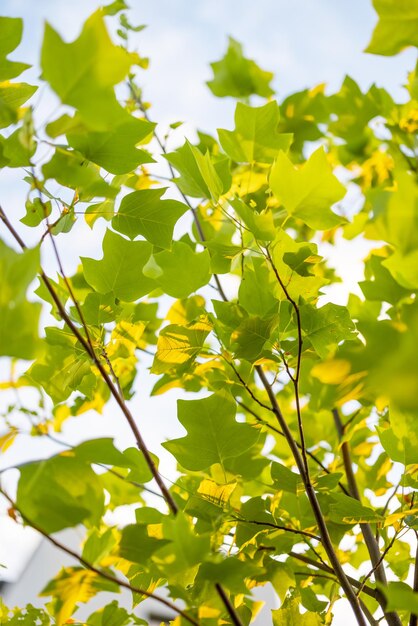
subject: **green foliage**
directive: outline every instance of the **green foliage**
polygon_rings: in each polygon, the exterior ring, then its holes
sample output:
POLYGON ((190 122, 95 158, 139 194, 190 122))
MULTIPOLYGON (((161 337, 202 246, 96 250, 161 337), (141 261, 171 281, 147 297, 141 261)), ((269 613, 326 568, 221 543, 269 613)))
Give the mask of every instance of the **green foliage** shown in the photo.
POLYGON ((366 50, 367 52, 389 56, 396 54, 406 47, 411 45, 418 46, 417 26, 418 24, 418 7, 415 1, 410 2, 407 0, 373 0, 374 7, 379 17, 379 21, 373 33, 372 38, 366 50))
MULTIPOLYGON (((218 139, 199 129, 197 142, 181 138, 181 125, 173 119, 172 150, 168 153, 160 126, 149 118, 141 87, 147 61, 129 48, 142 26, 131 25, 125 0, 117 0, 89 17, 76 40, 68 43, 48 24, 44 33, 39 84, 55 91, 61 105, 46 125, 31 98, 38 87, 14 81, 28 66, 8 58, 22 40, 22 20, 0 17, 0 169, 21 169, 26 200, 21 206, 0 208, 0 356, 5 358, 0 389, 9 392, 1 416, 0 446, 7 467, 19 470, 15 499, 1 486, 12 520, 32 527, 68 552, 57 532, 76 526, 82 544, 69 553, 77 562, 61 570, 40 593, 49 600, 44 609, 0 607, 0 623, 45 626, 81 623, 79 607, 97 594, 130 589, 134 608, 152 596, 173 614, 173 626, 251 625, 260 607, 252 589, 269 584, 278 607, 261 619, 276 626, 332 624, 334 605, 344 595, 356 624, 416 625, 417 591, 410 583, 416 570, 418 431, 418 211, 418 106, 417 69, 410 73, 402 103, 374 85, 364 93, 350 76, 336 93, 328 94, 323 85, 273 100, 272 75, 244 56, 241 44, 231 38, 224 58, 212 64, 214 77, 208 84, 214 96, 237 98, 234 130, 218 129, 218 139), (327 261, 331 249, 337 256, 342 237, 349 250, 345 263, 357 259, 357 241, 369 241, 360 295, 349 295, 346 305, 332 301, 340 278, 327 261), (165 422, 134 400, 149 375, 153 385, 149 401, 164 393, 173 435, 158 431, 165 463, 176 462, 177 472, 160 471, 160 461, 141 436, 146 413, 155 431, 165 422), (87 412, 111 414, 115 438, 124 419, 132 437, 124 451, 109 437, 86 438, 83 426, 87 412), (58 430, 64 443, 46 458, 15 464, 14 445, 29 435, 54 441, 58 430), (89 228, 95 243, 87 256, 77 257, 77 244, 89 228), (79 445, 65 445, 66 420, 79 424, 79 445), (117 45, 109 35, 105 19, 116 20, 117 45), (180 394, 175 415, 173 390, 180 394)), ((368 51, 388 56, 417 43, 417 2, 375 0, 379 20, 368 51)), ((88 626, 130 626, 146 622, 108 599, 82 622, 88 626)))
POLYGON ((272 163, 280 150, 287 150, 292 142, 292 135, 278 133, 278 127, 280 116, 279 108, 275 100, 260 107, 251 107, 241 103, 237 103, 235 115, 235 130, 231 131, 220 129, 218 133, 221 146, 230 158, 238 163, 272 163))
POLYGON ((230 37, 227 51, 223 59, 211 64, 214 75, 213 80, 207 83, 213 94, 218 97, 231 96, 235 98, 244 98, 254 94, 264 97, 268 97, 274 94, 269 84, 273 78, 273 73, 262 70, 254 61, 244 57, 241 43, 230 37))

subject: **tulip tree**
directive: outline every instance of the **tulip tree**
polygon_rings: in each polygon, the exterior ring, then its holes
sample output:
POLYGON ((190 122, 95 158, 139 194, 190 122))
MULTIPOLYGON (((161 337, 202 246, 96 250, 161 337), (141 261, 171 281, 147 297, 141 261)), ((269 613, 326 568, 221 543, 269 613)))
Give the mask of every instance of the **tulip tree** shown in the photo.
MULTIPOLYGON (((252 624, 261 606, 253 591, 268 584, 277 598, 268 623, 275 626, 332 624, 335 602, 345 597, 348 624, 417 625, 418 609, 417 505, 418 429, 418 76, 416 68, 407 76, 404 102, 398 104, 387 91, 374 85, 365 92, 348 76, 336 94, 319 86, 277 99, 272 86, 273 74, 261 68, 232 37, 223 58, 211 64, 213 76, 207 85, 215 97, 236 99, 235 116, 226 129, 202 129, 187 141, 175 119, 169 128, 159 125, 140 85, 149 62, 135 50, 142 26, 132 25, 124 0, 118 0, 89 16, 76 40, 68 43, 46 23, 40 57, 41 78, 36 86, 19 78, 29 65, 9 58, 22 39, 22 19, 0 18, 0 167, 19 171, 28 196, 24 207, 1 206, 0 354, 11 367, 0 388, 18 391, 18 399, 1 413, 1 448, 12 456, 14 443, 27 436, 65 440, 65 420, 76 420, 81 434, 86 413, 112 411, 116 437, 119 423, 128 423, 132 445, 120 450, 112 438, 94 437, 47 458, 13 466, 20 471, 16 487, 3 471, 1 493, 14 523, 31 527, 73 559, 73 565, 62 568, 41 592, 49 601, 45 608, 0 606, 0 622, 15 625, 82 623, 91 626, 125 626, 147 623, 136 616, 135 607, 152 596, 172 615, 172 625, 252 624), (151 396, 182 392, 171 419, 179 423, 176 439, 159 433, 166 456, 175 460, 178 470, 168 478, 160 473, 159 460, 143 438, 140 410, 131 400, 150 370, 155 382, 151 396), (359 293, 349 296, 346 306, 334 303, 332 286, 341 280, 326 260, 331 249, 335 258, 344 239, 355 257, 359 241, 369 243, 359 293), (100 254, 68 260, 69 249, 87 228, 103 234, 100 254), (61 105, 52 107, 47 123, 38 113, 33 95, 42 85, 61 105), (114 600, 80 620, 80 607, 102 591, 115 593, 114 600), (77 526, 84 538, 76 550, 65 545, 56 533, 77 526), (119 606, 117 593, 123 588, 132 592, 132 611, 119 606), (117 523, 111 513, 129 505, 132 524, 117 523)), ((379 20, 366 51, 372 54, 394 55, 407 46, 417 46, 418 1, 373 0, 379 20)))

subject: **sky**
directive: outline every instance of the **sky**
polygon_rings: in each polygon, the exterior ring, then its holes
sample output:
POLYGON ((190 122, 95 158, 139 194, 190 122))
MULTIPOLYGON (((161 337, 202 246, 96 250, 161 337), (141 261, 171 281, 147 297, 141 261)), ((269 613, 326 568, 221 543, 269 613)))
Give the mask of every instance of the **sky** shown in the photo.
MULTIPOLYGON (((130 22, 149 25, 131 43, 142 55, 151 57, 150 69, 142 74, 144 98, 152 103, 151 117, 166 123, 187 119, 190 127, 212 132, 218 127, 232 128, 235 103, 231 98, 215 99, 205 84, 211 77, 210 62, 220 59, 226 50, 228 34, 243 43, 246 56, 255 59, 262 68, 276 73, 273 84, 280 99, 292 92, 326 82, 328 91, 337 90, 346 74, 351 75, 364 89, 375 83, 386 88, 398 99, 403 99, 402 83, 416 62, 416 51, 408 50, 391 59, 362 53, 368 42, 377 18, 369 0, 233 0, 131 0, 130 22)), ((40 73, 37 67, 44 22, 48 20, 68 42, 78 36, 84 19, 98 7, 96 0, 0 0, 0 15, 23 16, 25 23, 23 43, 12 58, 33 63, 35 67, 28 74, 28 82, 40 73)), ((152 384, 147 372, 140 375, 139 392, 132 404, 150 447, 157 450, 162 431, 168 436, 177 432, 171 416, 175 410, 175 394, 150 400, 146 397, 152 384)), ((111 435, 115 430, 113 413, 109 410, 103 418, 87 418, 80 433, 80 420, 66 426, 63 436, 67 441, 76 442, 86 437, 111 435)), ((19 183, 20 172, 0 174, 0 200, 7 210, 18 217, 22 217, 26 187, 19 183)), ((75 244, 70 236, 59 240, 64 260, 71 269, 73 250, 91 257, 97 249, 98 231, 88 232, 75 244)), ((17 574, 32 546, 33 536, 29 533, 20 534, 19 546, 22 550, 20 557, 13 550, 13 556, 0 545, 0 562, 7 561, 13 576, 17 574)), ((47 443, 37 446, 36 453, 26 440, 17 446, 12 457, 7 455, 0 459, 0 467, 25 459, 28 455, 41 456, 51 454, 51 445, 47 443)), ((360 278, 358 266, 347 267, 347 252, 340 248, 340 258, 334 261, 351 284, 360 278)), ((12 522, 3 519, 0 523, 0 534, 16 532, 12 522)), ((117 428, 119 442, 122 447, 130 434, 123 425, 117 428)), ((38 106, 41 111, 49 109, 51 100, 43 94, 38 106)), ((30 238, 30 234, 22 226, 21 233, 30 238)), ((15 538, 9 534, 11 545, 16 546, 15 538)), ((334 624, 350 624, 342 618, 334 624)))

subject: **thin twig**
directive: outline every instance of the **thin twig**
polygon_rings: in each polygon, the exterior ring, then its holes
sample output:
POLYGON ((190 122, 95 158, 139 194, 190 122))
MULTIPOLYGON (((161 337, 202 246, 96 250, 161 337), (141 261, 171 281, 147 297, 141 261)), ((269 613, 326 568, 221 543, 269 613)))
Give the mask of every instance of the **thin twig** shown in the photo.
MULTIPOLYGON (((326 572, 335 576, 335 572, 332 568, 306 556, 292 551, 290 551, 289 556, 306 564, 314 567, 322 571, 326 572)), ((365 584, 362 591, 379 602, 380 605, 383 599, 383 594, 377 589, 375 589, 365 584)), ((346 576, 353 587, 358 588, 361 586, 361 582, 350 576, 346 576)), ((341 582, 337 579, 339 583, 341 582)))
POLYGON ((238 517, 232 517, 237 521, 242 523, 251 524, 270 527, 276 529, 308 537, 316 540, 320 542, 322 540, 319 536, 309 532, 285 526, 275 524, 275 523, 261 521, 255 520, 249 520, 244 518, 238 517))
MULTIPOLYGON (((176 185, 177 188, 184 201, 191 211, 197 231, 202 242, 206 239, 196 210, 193 206, 184 192, 176 185)), ((129 81, 129 88, 133 99, 137 104, 147 121, 151 121, 139 95, 135 89, 131 81, 129 81)), ((217 287, 219 293, 224 301, 228 301, 221 284, 217 274, 213 274, 217 287)), ((167 150, 165 145, 161 140, 158 134, 154 129, 154 136, 164 155, 167 155, 167 150)), ((173 179, 175 179, 175 173, 173 167, 167 159, 168 166, 173 179)))
MULTIPOLYGON (((398 535, 398 533, 396 532, 389 543, 385 549, 382 553, 378 561, 375 566, 374 565, 368 573, 367 573, 362 582, 362 585, 365 584, 376 571, 392 547, 398 535)), ((361 592, 362 588, 360 588, 358 592, 358 594, 361 592)))

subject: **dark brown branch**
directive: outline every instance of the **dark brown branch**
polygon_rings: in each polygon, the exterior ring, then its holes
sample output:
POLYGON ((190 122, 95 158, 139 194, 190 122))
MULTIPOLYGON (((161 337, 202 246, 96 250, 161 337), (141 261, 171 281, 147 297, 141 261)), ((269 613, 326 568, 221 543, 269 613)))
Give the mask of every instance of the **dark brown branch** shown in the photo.
MULTIPOLYGON (((307 495, 314 513, 320 532, 321 537, 325 550, 350 604, 359 626, 366 626, 366 622, 357 597, 349 582, 334 550, 320 506, 310 480, 304 437, 299 404, 298 408, 298 421, 301 439, 301 453, 281 412, 275 395, 261 366, 256 366, 256 370, 269 396, 272 410, 276 416, 290 448, 303 481, 307 495)), ((297 386, 300 370, 302 347, 302 334, 300 312, 298 307, 287 291, 286 287, 282 284, 286 296, 295 309, 299 334, 298 343, 298 355, 295 379, 296 379, 295 391, 297 392, 297 386)), ((204 234, 199 222, 198 217, 187 200, 188 206, 192 209, 193 215, 200 235, 204 242, 204 234)), ((129 84, 133 98, 146 116, 140 99, 135 92, 133 85, 129 84)), ((220 286, 220 293, 222 298, 227 301, 226 295, 220 286)), ((166 147, 158 140, 163 152, 166 147)), ((216 282, 220 285, 219 281, 216 276, 216 282)))
POLYGON ((228 612, 231 618, 232 622, 235 626, 243 626, 243 624, 235 610, 235 609, 230 600, 230 599, 225 592, 222 586, 218 582, 215 585, 216 590, 228 612))
MULTIPOLYGON (((413 587, 413 591, 417 593, 418 593, 418 532, 416 531, 415 530, 415 534, 417 541, 416 553, 415 558, 414 574, 413 587)), ((409 626, 417 626, 418 624, 418 614, 412 612, 410 618, 409 622, 409 626)))
POLYGON ((103 570, 98 568, 84 558, 79 554, 66 546, 51 536, 46 532, 37 524, 30 520, 18 507, 15 503, 1 487, 0 494, 2 494, 16 512, 17 511, 24 522, 39 533, 53 545, 73 558, 87 569, 95 573, 102 578, 114 583, 135 593, 154 599, 176 613, 195 626, 200 626, 199 622, 186 612, 178 608, 176 605, 157 594, 135 586, 103 570))
POLYGON ((342 567, 335 551, 315 492, 307 474, 302 456, 278 404, 275 394, 271 387, 263 370, 260 366, 256 366, 256 370, 269 397, 274 412, 294 457, 299 472, 302 478, 307 496, 308 498, 318 526, 323 546, 332 566, 334 572, 338 579, 340 584, 344 591, 359 625, 360 626, 366 626, 366 622, 357 597, 342 567))
MULTIPOLYGON (((374 573, 377 581, 386 586, 387 580, 383 562, 384 555, 381 555, 378 543, 369 524, 361 522, 360 527, 367 547, 371 562, 373 567, 370 574, 374 573)), ((351 497, 361 502, 361 498, 354 473, 349 442, 344 440, 341 444, 341 451, 348 484, 351 497)), ((332 414, 340 442, 344 435, 344 429, 338 409, 334 407, 332 414)), ((401 622, 399 616, 395 613, 385 611, 385 605, 382 606, 389 626, 401 626, 401 622)))
MULTIPOLYGON (((255 418, 257 422, 263 425, 270 430, 275 433, 284 438, 285 436, 283 432, 278 428, 270 424, 260 417, 256 412, 241 401, 239 399, 235 398, 236 403, 255 418)), ((307 450, 307 454, 311 459, 315 463, 328 475, 333 474, 321 461, 315 454, 307 450)), ((349 493, 345 486, 340 482, 338 482, 338 485, 343 492, 347 495, 349 495, 349 493)), ((300 446, 299 442, 296 442, 299 448, 300 446)))
MULTIPOLYGON (((243 626, 228 597, 220 584, 216 583, 216 589, 226 608, 233 622, 237 626, 243 626)), ((205 236, 196 210, 192 205, 184 192, 176 185, 179 192, 187 205, 191 211, 195 225, 202 243, 205 241, 205 236)), ((129 83, 129 87, 133 98, 139 107, 147 121, 150 121, 145 108, 142 103, 140 96, 135 90, 131 80, 129 83)), ((214 279, 219 293, 221 297, 224 301, 228 301, 223 289, 217 274, 213 274, 214 279)), ((164 155, 167 155, 166 147, 154 129, 154 136, 164 155)), ((175 173, 171 163, 167 161, 173 179, 175 179, 175 173)))
MULTIPOLYGON (((100 360, 88 342, 77 327, 72 321, 60 300, 49 278, 41 268, 40 273, 41 278, 52 298, 62 318, 80 343, 99 371, 102 377, 125 417, 135 438, 138 447, 142 453, 149 468, 172 513, 176 513, 178 509, 174 500, 164 483, 153 460, 144 440, 136 424, 135 420, 124 399, 119 393, 117 388, 100 360)), ((19 244, 24 251, 27 247, 12 225, 1 207, 0 208, 0 218, 19 244)))
POLYGON ((299 382, 303 343, 301 318, 299 306, 290 294, 279 273, 274 263, 268 247, 266 249, 266 256, 270 264, 278 282, 286 298, 294 310, 296 316, 297 328, 297 362, 295 376, 291 375, 286 361, 285 366, 294 388, 298 426, 301 446, 301 453, 306 475, 306 480, 310 483, 309 469, 306 451, 307 449, 305 439, 301 412, 299 390, 299 382))

